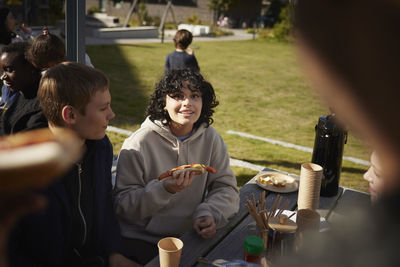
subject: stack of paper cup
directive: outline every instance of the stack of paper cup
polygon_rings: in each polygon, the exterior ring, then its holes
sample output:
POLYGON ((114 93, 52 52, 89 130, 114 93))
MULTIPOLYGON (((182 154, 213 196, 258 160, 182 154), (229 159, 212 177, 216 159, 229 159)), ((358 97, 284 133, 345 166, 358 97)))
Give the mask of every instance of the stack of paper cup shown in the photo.
POLYGON ((312 163, 305 163, 301 165, 300 181, 298 197, 298 209, 309 209, 314 211, 318 208, 319 204, 319 200, 320 190, 323 168, 319 165, 312 163))
POLYGON ((178 267, 180 262, 181 254, 183 246, 183 242, 180 239, 172 237, 168 237, 161 239, 158 243, 159 253, 160 267, 178 267))
POLYGON ((313 230, 318 231, 320 226, 320 216, 318 212, 308 209, 301 209, 297 211, 296 222, 298 227, 298 231, 313 230))

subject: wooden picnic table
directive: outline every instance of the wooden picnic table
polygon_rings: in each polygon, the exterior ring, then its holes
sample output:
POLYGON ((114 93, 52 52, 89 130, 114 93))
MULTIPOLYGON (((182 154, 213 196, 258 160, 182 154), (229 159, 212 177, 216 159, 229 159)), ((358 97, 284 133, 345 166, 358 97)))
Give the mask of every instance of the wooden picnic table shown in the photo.
MULTIPOLYGON (((240 189, 240 208, 238 212, 229 222, 225 227, 218 229, 216 234, 211 239, 202 239, 193 229, 186 233, 180 238, 184 244, 181 259, 180 266, 185 267, 197 266, 198 267, 211 265, 202 264, 197 261, 200 257, 204 258, 211 262, 217 259, 233 260, 238 259, 243 259, 244 241, 247 234, 247 226, 254 221, 245 207, 247 197, 254 193, 258 198, 263 189, 256 184, 254 177, 240 189)), ((370 205, 370 195, 359 191, 340 187, 337 195, 333 197, 320 197, 318 213, 329 222, 338 219, 345 214, 347 209, 355 205, 360 206, 370 205)), ((286 209, 294 211, 297 207, 297 202, 298 192, 282 194, 285 199, 289 199, 291 203, 286 209)), ((271 207, 278 193, 266 191, 266 206, 271 207)), ((159 260, 157 256, 145 266, 152 267, 159 266, 159 260)), ((268 171, 279 172, 276 170, 265 168, 263 172, 268 171)))

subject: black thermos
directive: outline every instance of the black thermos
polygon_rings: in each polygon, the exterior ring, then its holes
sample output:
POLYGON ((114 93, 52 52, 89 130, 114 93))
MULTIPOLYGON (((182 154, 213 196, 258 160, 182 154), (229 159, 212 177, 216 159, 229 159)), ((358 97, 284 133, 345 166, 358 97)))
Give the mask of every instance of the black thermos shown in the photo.
POLYGON ((321 185, 320 195, 328 197, 335 196, 338 192, 338 191, 344 145, 347 141, 347 131, 338 125, 335 120, 335 114, 320 117, 318 123, 315 127, 316 134, 312 158, 312 163, 315 163, 323 167, 323 175, 321 185))

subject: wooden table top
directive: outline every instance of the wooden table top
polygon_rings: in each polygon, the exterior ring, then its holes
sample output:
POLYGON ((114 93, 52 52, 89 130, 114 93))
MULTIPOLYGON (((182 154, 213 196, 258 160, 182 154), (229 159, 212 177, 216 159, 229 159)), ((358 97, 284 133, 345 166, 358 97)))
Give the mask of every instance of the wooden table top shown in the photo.
MULTIPOLYGON (((216 234, 211 239, 203 239, 193 230, 186 233, 180 238, 184 244, 181 259, 180 266, 184 267, 197 266, 211 266, 206 264, 198 263, 198 260, 201 256, 211 262, 217 259, 233 260, 243 258, 243 249, 244 240, 247 235, 247 226, 254 221, 245 207, 246 202, 246 198, 253 194, 258 198, 264 189, 258 186, 253 178, 240 189, 240 208, 238 212, 229 222, 225 227, 218 229, 216 234)), ((354 190, 340 187, 337 195, 333 197, 320 197, 318 213, 328 221, 333 221, 339 218, 345 214, 347 209, 354 205, 363 206, 370 205, 370 198, 369 194, 354 190)), ((298 191, 290 193, 282 194, 284 200, 289 199, 291 204, 285 209, 294 211, 297 207, 297 201, 298 191)), ((277 195, 277 194, 266 190, 266 207, 271 207, 277 195)), ((145 266, 150 267, 159 266, 159 259, 156 257, 145 266)), ((262 171, 277 171, 267 168, 262 171)))

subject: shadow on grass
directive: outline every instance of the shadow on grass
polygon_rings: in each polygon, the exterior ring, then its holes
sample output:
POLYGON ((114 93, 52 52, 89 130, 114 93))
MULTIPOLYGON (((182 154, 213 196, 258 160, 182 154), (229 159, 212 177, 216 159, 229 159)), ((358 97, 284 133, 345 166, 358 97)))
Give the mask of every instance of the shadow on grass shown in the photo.
MULTIPOLYGON (((366 170, 365 169, 350 167, 342 167, 342 172, 347 172, 357 174, 364 174, 366 170)), ((365 168, 367 168, 366 166, 365 168)))
MULTIPOLYGON (((115 45, 101 45, 99 46, 87 46, 87 52, 91 58, 94 66, 103 71, 110 80, 110 90, 112 98, 111 106, 116 116, 111 123, 116 126, 131 125, 141 123, 145 117, 144 115, 145 109, 148 103, 148 97, 144 95, 142 90, 143 86, 138 73, 139 67, 133 64, 132 61, 128 61, 121 48, 121 46, 115 45)), ((147 46, 139 46, 143 48, 147 46)))
MULTIPOLYGON (((275 165, 279 166, 278 169, 280 169, 279 167, 285 168, 288 169, 293 169, 295 173, 300 171, 301 164, 294 162, 287 161, 283 160, 275 161, 255 160, 247 159, 239 159, 253 164, 260 165, 265 167, 269 167, 272 165, 277 166, 275 165)), ((361 174, 365 173, 365 169, 361 168, 349 167, 342 167, 342 172, 346 172, 354 174, 361 174)))
POLYGON ((157 48, 157 47, 144 44, 121 44, 123 45, 119 45, 122 46, 133 47, 144 48, 153 49, 157 48))
POLYGON ((287 161, 282 160, 276 161, 257 160, 245 159, 239 159, 253 164, 260 165, 265 167, 269 167, 272 165, 276 165, 291 169, 296 169, 294 170, 300 169, 300 164, 298 163, 287 161))
POLYGON ((240 188, 247 183, 250 179, 254 177, 254 175, 241 174, 236 176, 237 181, 237 185, 239 189, 240 188))

